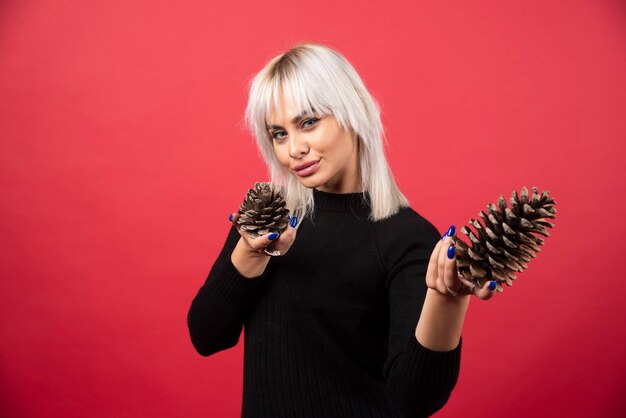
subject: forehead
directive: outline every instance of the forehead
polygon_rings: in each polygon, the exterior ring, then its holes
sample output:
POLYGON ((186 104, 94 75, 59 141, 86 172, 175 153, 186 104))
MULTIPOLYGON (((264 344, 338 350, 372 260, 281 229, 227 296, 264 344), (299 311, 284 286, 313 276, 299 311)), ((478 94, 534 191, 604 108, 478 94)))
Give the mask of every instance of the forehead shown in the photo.
POLYGON ((267 122, 272 123, 280 123, 283 119, 287 120, 294 117, 299 113, 294 101, 287 97, 282 93, 277 93, 274 97, 270 98, 267 115, 266 116, 267 122))
POLYGON ((308 109, 305 109, 295 104, 293 100, 282 94, 278 94, 269 104, 269 109, 266 118, 266 125, 285 125, 289 123, 293 123, 301 117, 308 113, 308 109))

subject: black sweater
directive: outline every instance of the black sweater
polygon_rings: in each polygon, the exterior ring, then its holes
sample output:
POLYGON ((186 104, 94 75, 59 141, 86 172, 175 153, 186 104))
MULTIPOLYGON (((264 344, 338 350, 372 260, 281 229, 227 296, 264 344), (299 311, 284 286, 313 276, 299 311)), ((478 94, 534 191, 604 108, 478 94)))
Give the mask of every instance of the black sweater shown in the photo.
POLYGON ((421 346, 414 335, 426 292, 425 275, 430 255, 440 236, 436 228, 411 208, 404 208, 391 218, 376 222, 368 222, 369 197, 363 201, 361 193, 335 194, 314 190, 315 212, 312 219, 307 216, 299 225, 295 242, 285 256, 273 257, 262 275, 251 279, 243 277, 232 264, 230 256, 240 236, 232 226, 226 241, 205 282, 193 300, 187 318, 192 344, 205 357, 236 345, 244 326, 244 372, 242 417, 278 418, 283 417, 368 417, 375 418, 428 416, 441 408, 447 401, 459 375, 461 343, 453 350, 445 352, 434 351, 421 346))

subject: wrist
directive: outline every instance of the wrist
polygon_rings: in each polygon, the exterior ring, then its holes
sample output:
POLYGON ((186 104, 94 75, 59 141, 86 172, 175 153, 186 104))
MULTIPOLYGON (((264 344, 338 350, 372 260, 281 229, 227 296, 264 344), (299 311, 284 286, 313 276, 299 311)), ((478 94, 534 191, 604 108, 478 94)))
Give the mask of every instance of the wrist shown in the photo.
POLYGON ((240 274, 247 278, 254 278, 262 275, 269 262, 270 256, 251 250, 245 242, 240 241, 231 254, 231 261, 240 274))
POLYGON ((457 290, 461 293, 454 293, 450 292, 442 293, 436 288, 428 286, 427 295, 432 294, 434 298, 441 298, 441 300, 451 301, 452 303, 456 302, 461 303, 470 299, 471 293, 467 293, 463 290, 467 288, 463 284, 460 289, 457 290))
POLYGON ((436 290, 431 288, 429 288, 427 292, 427 297, 429 297, 438 304, 454 306, 467 306, 469 303, 471 295, 469 294, 460 294, 456 296, 449 294, 443 294, 436 290))
POLYGON ((458 344, 460 338, 464 320, 470 297, 466 295, 454 297, 442 294, 430 287, 427 292, 418 323, 415 332, 415 337, 421 345, 432 350, 439 351, 446 351, 454 349, 458 344))
POLYGON ((256 250, 250 247, 247 243, 245 239, 241 237, 236 246, 233 252, 237 252, 239 258, 242 258, 254 260, 263 260, 268 259, 272 256, 270 256, 261 250, 256 250))

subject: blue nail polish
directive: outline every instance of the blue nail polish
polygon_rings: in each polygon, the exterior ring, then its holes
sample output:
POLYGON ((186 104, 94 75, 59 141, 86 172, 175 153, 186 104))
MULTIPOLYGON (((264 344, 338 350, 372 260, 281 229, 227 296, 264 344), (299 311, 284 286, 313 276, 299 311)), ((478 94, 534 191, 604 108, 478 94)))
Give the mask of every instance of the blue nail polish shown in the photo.
POLYGON ((455 249, 454 245, 450 245, 449 249, 448 247, 447 255, 449 259, 450 259, 454 258, 455 254, 455 249))
POLYGON ((229 221, 233 222, 232 221, 233 215, 232 213, 228 215, 230 216, 228 217, 229 221))
POLYGON ((489 290, 493 291, 494 290, 496 289, 496 282, 497 281, 493 280, 489 283, 489 290))
POLYGON ((269 241, 270 240, 273 240, 277 238, 279 236, 278 233, 274 233, 276 232, 272 233, 268 236, 269 241))
POLYGON ((290 226, 294 228, 295 228, 297 224, 298 221, 297 216, 295 216, 291 219, 290 226))
POLYGON ((455 232, 455 226, 453 225, 451 225, 446 233, 445 232, 441 238, 441 240, 443 240, 448 236, 453 236, 455 232))

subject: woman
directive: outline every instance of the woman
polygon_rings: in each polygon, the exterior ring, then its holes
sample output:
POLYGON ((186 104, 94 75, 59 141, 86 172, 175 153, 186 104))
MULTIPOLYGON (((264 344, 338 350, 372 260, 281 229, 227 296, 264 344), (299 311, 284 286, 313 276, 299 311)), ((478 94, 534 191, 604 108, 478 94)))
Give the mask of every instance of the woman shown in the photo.
POLYGON ((479 290, 456 274, 453 243, 454 225, 442 237, 431 223, 409 207, 408 199, 399 191, 384 157, 383 133, 378 106, 349 62, 336 51, 319 44, 300 44, 271 60, 252 80, 246 118, 269 168, 272 182, 281 187, 292 215, 286 230, 252 239, 238 229, 236 213, 230 215, 231 228, 223 248, 189 310, 188 323, 192 344, 203 357, 236 345, 244 326, 244 381, 242 417, 418 417, 431 415, 446 403, 457 380, 460 366, 461 330, 471 293, 484 300, 494 295, 495 281, 479 290))

